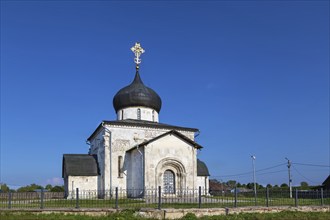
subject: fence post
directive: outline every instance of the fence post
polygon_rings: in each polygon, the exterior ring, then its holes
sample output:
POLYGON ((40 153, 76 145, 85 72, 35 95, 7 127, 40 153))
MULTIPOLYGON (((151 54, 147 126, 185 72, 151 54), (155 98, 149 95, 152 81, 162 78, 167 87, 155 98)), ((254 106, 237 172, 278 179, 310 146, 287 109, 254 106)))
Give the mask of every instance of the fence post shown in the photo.
POLYGON ((298 189, 295 189, 295 206, 298 207, 298 189))
POLYGON ((8 209, 11 209, 12 195, 12 194, 9 190, 8 195, 8 209))
POLYGON ((118 187, 116 187, 115 190, 115 209, 118 209, 118 187))
POLYGON ((254 193, 254 201, 255 199, 254 203, 255 201, 255 206, 257 206, 257 189, 254 193))
POLYGON ((234 207, 237 207, 237 187, 236 185, 234 190, 235 194, 235 198, 234 207))
POLYGON ((79 209, 79 188, 76 188, 76 209, 79 209))
POLYGON ((199 186, 199 193, 198 191, 199 195, 199 201, 198 199, 199 204, 199 208, 201 208, 201 186, 199 186))
POLYGON ((321 188, 321 206, 325 205, 324 204, 324 201, 323 188, 321 188))
POLYGON ((266 207, 269 207, 269 189, 267 186, 266 191, 266 207))
POLYGON ((159 186, 158 189, 158 208, 160 211, 161 207, 161 186, 159 186))
POLYGON ((42 187, 40 197, 40 209, 43 209, 44 207, 44 191, 42 187))

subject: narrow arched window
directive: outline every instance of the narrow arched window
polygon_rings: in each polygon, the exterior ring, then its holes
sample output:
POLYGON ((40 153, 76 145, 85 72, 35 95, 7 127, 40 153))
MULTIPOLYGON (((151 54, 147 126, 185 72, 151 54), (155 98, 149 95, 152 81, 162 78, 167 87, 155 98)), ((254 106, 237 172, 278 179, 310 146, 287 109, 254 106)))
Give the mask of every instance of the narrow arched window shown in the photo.
POLYGON ((123 157, 122 156, 118 156, 118 177, 123 177, 123 157))
POLYGON ((137 110, 137 119, 140 120, 141 120, 141 109, 139 107, 137 110))
POLYGON ((152 121, 155 121, 155 111, 153 109, 152 114, 152 121))
POLYGON ((123 120, 123 110, 121 110, 121 120, 123 120))

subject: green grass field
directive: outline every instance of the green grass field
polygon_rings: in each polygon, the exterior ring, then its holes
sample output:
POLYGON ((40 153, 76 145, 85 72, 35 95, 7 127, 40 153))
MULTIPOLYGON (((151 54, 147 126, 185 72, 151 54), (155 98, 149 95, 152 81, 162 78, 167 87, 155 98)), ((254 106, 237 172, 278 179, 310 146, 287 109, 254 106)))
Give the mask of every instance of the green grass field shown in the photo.
MULTIPOLYGON (((330 212, 292 212, 285 211, 277 213, 266 213, 262 214, 254 213, 247 213, 235 215, 219 216, 214 216, 198 218, 193 214, 188 214, 180 220, 195 220, 199 219, 206 220, 265 220, 283 220, 281 219, 290 220, 326 220, 330 219, 330 212)), ((139 216, 135 215, 131 209, 130 211, 124 211, 122 212, 100 217, 95 217, 83 215, 74 215, 52 214, 39 214, 23 213, 19 214, 11 212, 0 212, 0 220, 62 220, 106 220, 110 219, 121 220, 139 220, 146 219, 139 216)))

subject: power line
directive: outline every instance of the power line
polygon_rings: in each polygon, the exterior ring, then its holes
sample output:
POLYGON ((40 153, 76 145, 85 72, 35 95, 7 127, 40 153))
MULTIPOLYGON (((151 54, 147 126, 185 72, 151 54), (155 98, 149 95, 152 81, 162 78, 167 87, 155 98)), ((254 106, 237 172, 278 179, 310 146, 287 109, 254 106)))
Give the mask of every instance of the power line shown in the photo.
POLYGON ((271 169, 281 166, 286 164, 287 163, 283 163, 270 167, 261 169, 256 171, 257 172, 258 172, 271 169))
MULTIPOLYGON (((220 178, 227 177, 236 177, 250 175, 254 172, 251 171, 249 172, 239 173, 237 174, 225 175, 211 176, 214 177, 222 177, 220 178)), ((262 171, 268 170, 281 166, 285 165, 287 163, 282 163, 280 164, 279 164, 269 167, 257 170, 256 169, 256 173, 262 171)))
POLYGON ((271 174, 276 173, 285 172, 288 170, 277 170, 279 171, 275 171, 263 173, 258 174, 259 176, 262 175, 271 174))
POLYGON ((326 165, 311 164, 298 163, 291 163, 293 164, 307 166, 323 167, 330 167, 330 166, 326 165))
POLYGON ((252 174, 252 172, 245 172, 247 173, 243 173, 228 175, 214 176, 212 177, 229 177, 240 176, 244 176, 252 174))
MULTIPOLYGON (((260 173, 259 172, 268 170, 279 167, 285 165, 286 165, 286 163, 282 163, 280 164, 279 164, 269 167, 257 170, 256 169, 256 174, 257 172, 259 176, 262 175, 270 174, 275 173, 283 172, 284 170, 270 172, 260 173)), ((238 174, 223 175, 211 176, 215 178, 216 178, 237 177, 241 177, 250 175, 254 172, 250 171, 249 172, 237 173, 238 174)), ((306 166, 323 167, 330 168, 330 166, 317 164, 296 163, 293 163, 291 164, 306 166)), ((312 182, 314 183, 318 183, 314 181, 309 179, 300 173, 296 168, 292 166, 298 174, 307 180, 312 182)))
POLYGON ((293 166, 292 166, 297 173, 305 179, 311 182, 319 184, 319 183, 312 180, 306 177, 302 174, 293 166))

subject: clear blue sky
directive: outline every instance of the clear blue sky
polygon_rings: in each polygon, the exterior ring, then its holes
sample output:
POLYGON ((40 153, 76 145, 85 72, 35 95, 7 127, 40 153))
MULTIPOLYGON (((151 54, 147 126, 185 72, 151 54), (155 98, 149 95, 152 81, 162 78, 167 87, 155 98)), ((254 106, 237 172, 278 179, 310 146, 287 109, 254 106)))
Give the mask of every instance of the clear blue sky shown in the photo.
POLYGON ((329 1, 314 1, 83 1, 1 1, 1 181, 15 187, 35 183, 44 185, 48 183, 61 183, 62 155, 66 153, 88 153, 88 146, 84 142, 102 120, 115 120, 115 112, 112 105, 112 98, 118 90, 131 82, 135 72, 131 48, 138 40, 147 52, 142 56, 141 76, 145 84, 155 90, 162 97, 163 105, 160 115, 160 122, 176 125, 199 128, 201 132, 196 141, 204 146, 198 157, 207 163, 212 176, 224 181, 233 179, 243 183, 252 182, 252 155, 256 155, 257 182, 264 184, 280 184, 288 181, 285 156, 295 163, 311 164, 323 166, 308 166, 293 164, 293 185, 299 185, 302 180, 312 184, 321 184, 329 174, 329 1))

